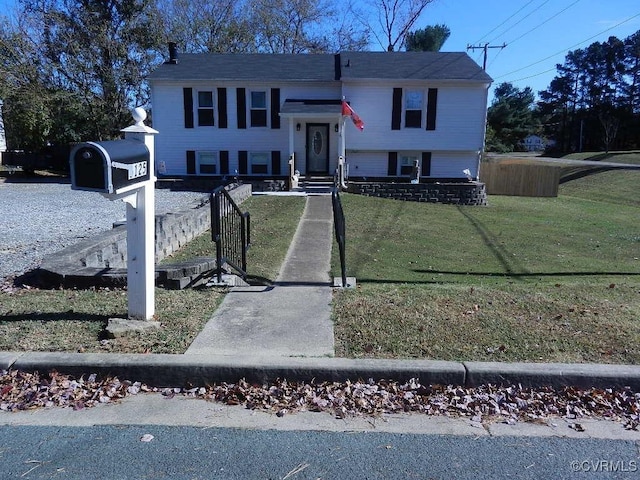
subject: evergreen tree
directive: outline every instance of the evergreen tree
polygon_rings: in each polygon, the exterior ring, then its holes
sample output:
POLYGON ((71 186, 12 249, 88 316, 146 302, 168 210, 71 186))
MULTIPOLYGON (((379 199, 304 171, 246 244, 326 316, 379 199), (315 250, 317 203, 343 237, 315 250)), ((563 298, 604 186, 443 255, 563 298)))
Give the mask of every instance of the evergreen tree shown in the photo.
POLYGON ((493 144, 487 141, 487 150, 510 151, 518 150, 526 136, 537 131, 537 123, 533 116, 534 94, 530 87, 520 89, 506 82, 499 85, 494 92, 494 100, 488 110, 487 123, 493 133, 489 140, 493 139, 493 144))
POLYGON ((405 40, 405 47, 406 51, 427 51, 436 52, 440 51, 442 47, 451 34, 450 29, 445 25, 441 24, 439 25, 434 25, 408 33, 405 40))

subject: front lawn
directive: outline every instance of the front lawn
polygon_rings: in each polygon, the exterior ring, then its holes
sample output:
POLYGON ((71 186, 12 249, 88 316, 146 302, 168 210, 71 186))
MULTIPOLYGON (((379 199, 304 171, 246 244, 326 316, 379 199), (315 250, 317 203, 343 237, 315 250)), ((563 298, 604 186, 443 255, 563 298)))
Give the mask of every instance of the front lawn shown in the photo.
MULTIPOLYGON (((587 177, 562 187, 559 198, 490 197, 488 207, 462 207, 404 202, 351 195, 342 195, 347 221, 347 273, 357 278, 359 289, 336 294, 334 309, 338 355, 355 357, 422 358, 454 360, 640 363, 640 218, 635 197, 626 198, 623 190, 610 190, 603 201, 607 178, 599 175, 615 176, 618 185, 635 186, 639 172, 622 171, 587 177)), ((334 260, 334 275, 339 273, 338 263, 334 260)))

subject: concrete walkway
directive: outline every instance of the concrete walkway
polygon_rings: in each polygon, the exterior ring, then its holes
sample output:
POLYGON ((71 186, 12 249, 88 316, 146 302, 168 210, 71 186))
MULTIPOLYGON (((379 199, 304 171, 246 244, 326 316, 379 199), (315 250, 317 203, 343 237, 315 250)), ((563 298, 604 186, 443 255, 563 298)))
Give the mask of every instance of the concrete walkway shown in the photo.
POLYGON ((297 357, 302 356, 317 357, 334 355, 334 340, 331 313, 332 282, 329 276, 332 241, 333 218, 330 195, 316 195, 307 197, 305 209, 275 285, 268 287, 234 287, 224 300, 214 315, 186 352, 188 354, 297 357))

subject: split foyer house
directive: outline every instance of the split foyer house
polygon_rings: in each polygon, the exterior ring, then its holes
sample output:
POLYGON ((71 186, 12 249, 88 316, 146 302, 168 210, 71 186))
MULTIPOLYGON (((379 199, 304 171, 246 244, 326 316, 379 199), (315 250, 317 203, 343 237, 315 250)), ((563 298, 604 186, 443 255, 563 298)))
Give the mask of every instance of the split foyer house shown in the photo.
POLYGON ((484 142, 488 88, 492 80, 466 53, 414 52, 345 52, 334 54, 185 54, 178 56, 172 48, 170 59, 151 74, 149 80, 152 91, 153 125, 160 133, 156 139, 156 162, 159 175, 241 176, 249 179, 288 178, 291 164, 302 175, 333 175, 342 157, 348 166, 350 179, 407 181, 417 160, 421 181, 467 180, 478 177, 479 161, 484 142), (352 120, 358 117, 365 123, 361 131, 352 120), (357 113, 353 118, 342 114, 357 113))

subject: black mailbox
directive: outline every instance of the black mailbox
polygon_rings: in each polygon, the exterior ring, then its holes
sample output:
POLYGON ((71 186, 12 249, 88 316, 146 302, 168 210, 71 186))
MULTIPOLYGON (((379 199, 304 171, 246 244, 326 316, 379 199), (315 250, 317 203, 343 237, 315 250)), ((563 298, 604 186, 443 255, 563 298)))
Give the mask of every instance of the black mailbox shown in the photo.
POLYGON ((150 152, 144 143, 130 140, 115 140, 100 142, 88 142, 77 145, 72 151, 70 157, 70 164, 72 189, 93 191, 111 194, 116 194, 129 187, 150 179, 150 152))

